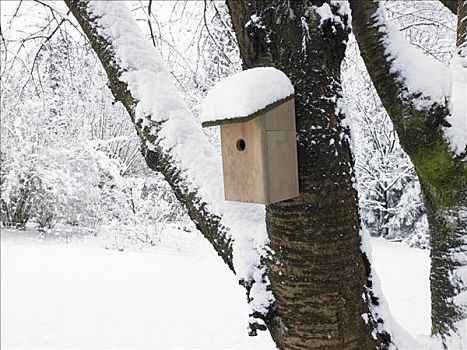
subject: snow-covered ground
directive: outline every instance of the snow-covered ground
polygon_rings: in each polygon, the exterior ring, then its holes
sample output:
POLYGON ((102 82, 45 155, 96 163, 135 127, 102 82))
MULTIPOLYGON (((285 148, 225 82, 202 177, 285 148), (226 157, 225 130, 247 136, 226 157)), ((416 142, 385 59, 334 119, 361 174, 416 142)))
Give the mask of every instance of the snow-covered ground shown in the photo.
MULTIPOLYGON (((269 334, 263 332, 257 337, 247 337, 248 308, 243 288, 238 285, 237 280, 204 240, 196 234, 168 228, 160 246, 136 251, 127 250, 121 251, 104 249, 97 238, 63 243, 52 239, 38 240, 33 232, 2 230, 1 261, 1 348, 14 347, 59 348, 71 347, 154 348, 275 348, 269 334)), ((430 324, 429 269, 428 252, 373 238, 373 261, 380 276, 382 287, 394 316, 406 330, 415 336, 429 333, 430 324)))
POLYGON ((373 262, 378 275, 381 281, 382 290, 389 304, 391 313, 404 329, 408 331, 412 336, 416 338, 421 335, 425 336, 430 334, 431 324, 431 301, 429 279, 430 264, 429 251, 415 248, 411 248, 399 243, 393 243, 383 239, 375 239, 371 240, 373 255, 373 262))

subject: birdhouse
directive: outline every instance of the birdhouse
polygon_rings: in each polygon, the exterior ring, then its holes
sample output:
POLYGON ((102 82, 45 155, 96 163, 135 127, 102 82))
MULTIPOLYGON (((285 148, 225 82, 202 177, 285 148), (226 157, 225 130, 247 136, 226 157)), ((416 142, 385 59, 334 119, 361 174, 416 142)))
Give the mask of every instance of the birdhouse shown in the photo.
POLYGON ((299 196, 296 139, 294 93, 293 86, 285 74, 277 69, 268 67, 247 70, 225 79, 215 86, 206 99, 202 113, 203 127, 220 125, 225 200, 269 204, 299 196))

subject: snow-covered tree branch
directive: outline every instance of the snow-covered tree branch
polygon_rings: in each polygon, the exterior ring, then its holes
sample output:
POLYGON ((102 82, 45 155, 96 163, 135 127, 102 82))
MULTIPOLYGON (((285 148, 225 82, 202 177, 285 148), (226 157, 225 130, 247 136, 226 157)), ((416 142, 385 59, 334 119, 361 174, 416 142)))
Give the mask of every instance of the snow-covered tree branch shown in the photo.
POLYGON ((322 348, 359 348, 370 349, 392 342, 380 317, 389 318, 370 266, 368 252, 360 249, 356 195, 352 183, 352 165, 348 137, 340 102, 340 63, 343 57, 347 32, 348 13, 345 6, 322 4, 283 3, 276 12, 267 2, 228 2, 245 67, 271 65, 282 69, 292 80, 297 88, 298 140, 301 196, 297 199, 268 205, 266 222, 271 240, 271 259, 266 254, 268 239, 264 225, 264 207, 238 204, 225 204, 222 199, 219 159, 173 87, 172 80, 155 51, 141 34, 123 3, 67 1, 67 5, 78 20, 107 72, 110 87, 116 99, 124 104, 142 141, 143 155, 151 168, 162 173, 200 230, 249 290, 251 333, 267 325, 278 346, 283 348, 306 347, 319 343, 322 348), (301 62, 302 68, 297 68, 296 62, 301 62), (296 61, 289 58, 291 52, 296 61))
MULTIPOLYGON (((457 346, 466 341, 464 331, 467 320, 465 297, 467 290, 467 277, 464 272, 467 264, 465 257, 467 249, 465 238, 467 226, 467 176, 466 151, 467 137, 465 97, 465 74, 462 65, 462 46, 459 42, 459 34, 463 26, 458 26, 458 49, 450 68, 423 54, 411 46, 387 18, 381 1, 351 1, 354 31, 362 56, 382 103, 392 120, 403 148, 411 158, 420 179, 430 227, 432 254, 431 286, 432 296, 432 331, 446 346, 457 346)), ((462 7, 465 1, 459 1, 459 17, 462 17, 462 7)))
POLYGON ((264 208, 259 205, 249 205, 223 202, 222 181, 220 157, 201 131, 201 127, 191 114, 175 88, 171 77, 155 50, 141 33, 125 4, 116 2, 96 3, 81 1, 66 1, 68 6, 80 24, 94 49, 107 73, 110 88, 116 100, 122 102, 129 114, 140 138, 143 155, 150 168, 161 173, 172 188, 177 198, 187 209, 189 215, 199 229, 230 268, 235 271, 238 278, 247 288, 252 307, 251 314, 258 312, 257 308, 264 311, 272 301, 272 294, 267 289, 267 280, 262 260, 265 256, 267 239, 264 223, 264 208), (254 289, 250 292, 251 286, 256 282, 254 289))
MULTIPOLYGON (((124 32, 132 28, 133 20, 124 4, 110 4, 99 13, 99 8, 93 9, 91 4, 84 2, 67 2, 67 3, 88 37, 107 73, 110 88, 116 100, 122 102, 137 127, 137 131, 141 138, 144 157, 151 168, 161 172, 173 183, 179 183, 175 190, 176 196, 194 210, 190 214, 199 216, 198 225, 209 228, 210 238, 226 263, 232 268, 231 240, 226 235, 226 231, 220 222, 220 217, 209 214, 206 201, 200 201, 193 188, 189 189, 186 183, 180 183, 184 176, 183 170, 175 166, 170 153, 163 151, 158 134, 169 117, 177 112, 185 117, 188 123, 195 124, 174 88, 171 79, 162 64, 158 61, 154 51, 140 36, 139 28, 134 32, 124 32), (163 87, 170 91, 164 93, 173 102, 161 107, 167 110, 158 110, 158 117, 154 116, 150 106, 141 107, 140 102, 148 94, 152 93, 149 87, 143 85, 144 81, 138 86, 138 78, 143 79, 143 73, 161 74, 154 80, 157 88, 163 87), (116 15, 112 19, 122 26, 120 30, 116 25, 115 33, 105 30, 99 23, 107 8, 109 16, 116 15), (131 39, 138 44, 138 38, 141 44, 136 55, 132 56, 131 39), (142 60, 138 62, 130 61, 138 57, 142 60), (121 39, 119 48, 116 43, 117 39, 121 39), (138 63, 144 65, 138 68, 138 63)), ((218 161, 213 149, 208 148, 208 161, 218 161)), ((207 179, 219 179, 219 174, 215 174, 207 179)), ((204 151, 203 144, 197 147, 200 152, 204 151)), ((174 147, 170 144, 168 148, 174 147)))

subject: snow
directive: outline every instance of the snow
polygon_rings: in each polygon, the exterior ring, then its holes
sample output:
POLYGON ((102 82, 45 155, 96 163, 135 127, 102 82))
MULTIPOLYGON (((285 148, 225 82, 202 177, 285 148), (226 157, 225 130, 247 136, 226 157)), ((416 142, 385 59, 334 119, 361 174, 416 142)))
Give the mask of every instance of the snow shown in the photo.
MULTIPOLYGON (((96 20, 99 33, 109 40, 115 49, 115 58, 119 66, 124 70, 120 78, 127 83, 129 91, 138 102, 135 110, 136 120, 141 122, 142 126, 149 129, 149 134, 158 134, 159 145, 166 154, 170 155, 180 173, 183 183, 187 185, 189 191, 197 193, 209 212, 220 217, 222 225, 227 228, 226 236, 233 240, 234 266, 239 280, 245 280, 250 283, 257 281, 259 285, 252 290, 255 294, 251 296, 261 310, 266 310, 273 299, 261 277, 265 268, 261 262, 266 255, 266 247, 268 240, 264 217, 264 206, 229 202, 224 201, 220 155, 209 142, 203 133, 201 127, 188 109, 175 87, 173 78, 165 67, 161 58, 142 33, 125 3, 116 1, 110 2, 89 2, 89 7, 96 20)), ((268 91, 283 91, 294 92, 290 84, 286 89, 281 83, 274 88, 268 85, 278 81, 281 74, 281 81, 290 83, 283 73, 270 68, 255 71, 252 77, 264 79, 260 85, 269 87, 268 91)), ((255 91, 255 99, 262 95, 272 96, 272 92, 255 91)), ((146 139, 146 146, 153 151, 156 145, 146 139)), ((227 100, 224 98, 219 102, 227 104, 227 100)), ((240 89, 237 93, 242 93, 243 89, 241 84, 240 89)))
POLYGON ((446 119, 452 126, 443 128, 444 135, 448 141, 451 149, 455 154, 460 155, 466 150, 467 140, 467 58, 467 48, 458 49, 458 54, 454 56, 449 67, 432 57, 426 55, 409 43, 402 33, 398 30, 396 26, 388 20, 385 14, 383 5, 381 3, 376 13, 377 21, 375 25, 379 26, 379 31, 385 33, 384 40, 388 60, 391 64, 391 72, 400 74, 408 89, 405 97, 410 97, 417 107, 428 108, 434 103, 444 106, 449 100, 450 115, 446 119), (423 93, 420 97, 409 96, 418 93, 423 93))
POLYGON ((377 20, 375 24, 384 35, 384 43, 388 61, 391 65, 391 72, 400 74, 408 89, 407 97, 412 94, 422 93, 421 98, 411 98, 416 105, 421 108, 426 108, 431 106, 435 102, 441 105, 445 105, 445 102, 450 95, 451 87, 451 75, 448 67, 442 63, 435 59, 426 55, 410 44, 404 36, 393 23, 388 20, 385 13, 383 4, 379 3, 378 11, 375 14, 377 20))
POLYGON ((256 14, 254 14, 250 16, 250 20, 245 24, 245 28, 247 28, 251 26, 254 26, 261 29, 265 29, 265 27, 262 21, 261 17, 256 14))
POLYGON ((224 79, 219 82, 211 89, 206 98, 202 107, 201 118, 202 123, 209 123, 232 120, 230 119, 244 118, 264 109, 272 104, 290 97, 294 94, 294 89, 290 80, 282 71, 272 67, 260 67, 246 70, 233 75, 224 79))
POLYGON ((351 23, 352 21, 350 5, 348 0, 331 0, 331 5, 333 6, 337 6, 338 8, 337 13, 342 16, 347 16, 348 18, 348 27, 351 27, 351 23))
MULTIPOLYGON (((244 296, 244 290, 205 240, 198 234, 170 229, 162 246, 148 248, 141 251, 116 251, 102 249, 94 237, 82 242, 75 241, 66 244, 51 240, 39 241, 32 233, 3 229, 1 249, 1 348, 22 347, 62 348, 66 347, 119 348, 275 348, 268 332, 262 332, 256 337, 248 337, 246 330, 247 306, 244 296)), ((377 273, 381 275, 381 285, 395 319, 413 336, 428 335, 430 330, 429 252, 378 239, 372 239, 374 265, 377 273)), ((400 349, 410 349, 402 345, 400 349)))
POLYGON ((399 243, 389 242, 385 239, 375 238, 370 240, 373 252, 373 262, 376 272, 380 277, 383 291, 386 298, 390 304, 391 313, 404 329, 413 336, 425 334, 429 334, 431 326, 430 317, 430 306, 431 300, 429 292, 429 280, 430 262, 429 251, 416 248, 411 248, 399 243), (412 304, 414 296, 419 301, 412 304), (398 283, 388 283, 388 281, 398 281, 398 283), (392 300, 398 300, 394 304, 392 300))
POLYGON ((315 9, 316 13, 320 16, 320 25, 321 25, 325 22, 323 21, 329 20, 334 18, 334 14, 332 12, 330 5, 326 3, 323 3, 320 7, 316 7, 315 9))
POLYGON ((463 49, 465 52, 465 57, 462 58, 460 55, 455 55, 452 60, 450 65, 451 73, 453 78, 452 85, 452 90, 450 102, 450 114, 446 119, 452 127, 443 128, 444 134, 449 142, 450 147, 454 153, 458 155, 466 151, 467 143, 467 46, 463 49))
POLYGON ((306 21, 305 17, 301 17, 302 37, 302 51, 304 54, 304 59, 306 59, 306 56, 307 42, 312 39, 311 38, 309 32, 309 27, 306 21))
MULTIPOLYGON (((414 336, 409 333, 407 329, 403 328, 390 309, 389 304, 386 298, 386 291, 381 284, 379 275, 386 276, 379 272, 381 268, 378 265, 382 266, 382 269, 396 257, 396 260, 401 261, 413 258, 405 257, 397 251, 392 259, 386 255, 380 254, 387 249, 387 245, 379 254, 383 257, 379 261, 379 265, 373 258, 373 244, 370 240, 370 236, 365 230, 361 230, 361 240, 362 238, 361 250, 365 253, 371 264, 371 275, 372 287, 370 292, 378 299, 378 304, 372 306, 370 310, 373 320, 383 319, 384 323, 378 322, 378 333, 388 332, 390 334, 392 343, 390 346, 390 350, 403 349, 411 350, 416 349, 422 349, 425 347, 417 341, 414 336)), ((428 281, 429 273, 420 274, 423 280, 428 281)), ((417 286, 423 286, 425 283, 418 281, 417 286)), ((414 294, 409 297, 412 299, 418 294, 414 294)), ((394 269, 394 265, 390 264, 391 268, 394 269)), ((399 268, 404 268, 403 263, 399 268)), ((390 242, 384 241, 386 244, 390 242)), ((402 287, 399 284, 399 289, 402 287)))
POLYGON ((249 337, 246 330, 248 311, 244 290, 205 240, 197 234, 170 229, 171 239, 164 242, 164 246, 154 247, 141 251, 126 251, 105 250, 90 238, 85 242, 66 244, 51 240, 41 241, 32 236, 22 238, 14 237, 28 235, 23 232, 2 230, 1 261, 1 348, 11 347, 62 348, 69 347, 96 348, 274 348, 270 335, 264 331, 256 337, 249 337))
POLYGON ((348 1, 344 0, 334 0, 330 2, 333 7, 337 7, 337 10, 338 16, 333 14, 331 7, 328 3, 323 3, 320 7, 312 6, 315 11, 320 17, 320 26, 322 26, 325 21, 330 20, 333 24, 337 24, 343 26, 342 19, 338 15, 341 15, 342 16, 350 14, 350 7, 348 1))

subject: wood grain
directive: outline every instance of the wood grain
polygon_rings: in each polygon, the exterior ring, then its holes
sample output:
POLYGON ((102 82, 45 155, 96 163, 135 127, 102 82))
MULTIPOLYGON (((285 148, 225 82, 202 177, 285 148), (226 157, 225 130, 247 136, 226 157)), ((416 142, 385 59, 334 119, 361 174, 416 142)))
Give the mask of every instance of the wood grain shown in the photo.
POLYGON ((299 196, 295 124, 294 101, 290 100, 250 121, 221 126, 221 139, 224 177, 224 191, 226 200, 267 204, 299 196), (245 140, 246 146, 244 150, 239 150, 236 143, 240 140, 245 140))
POLYGON ((261 121, 259 117, 247 122, 227 125, 221 125, 221 141, 223 165, 225 199, 235 201, 261 203, 265 203, 265 183, 264 160, 262 156, 262 142, 261 121), (242 152, 238 150, 236 144, 239 139, 245 140, 246 146, 242 152))

